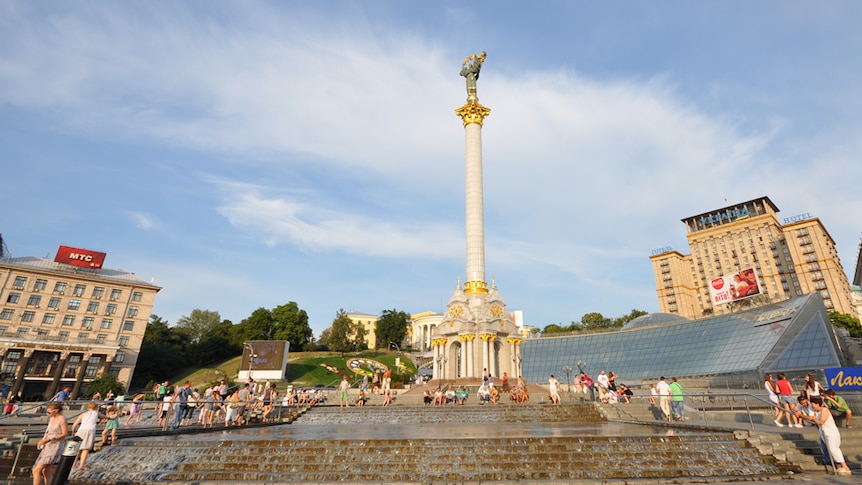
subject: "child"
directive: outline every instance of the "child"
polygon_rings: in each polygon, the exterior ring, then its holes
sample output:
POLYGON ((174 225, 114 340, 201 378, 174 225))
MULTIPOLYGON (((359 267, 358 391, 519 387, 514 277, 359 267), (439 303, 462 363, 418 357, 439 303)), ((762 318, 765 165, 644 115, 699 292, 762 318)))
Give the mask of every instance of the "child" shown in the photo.
POLYGON ((110 431, 111 435, 111 439, 110 444, 113 445, 116 443, 116 432, 118 425, 119 412, 117 406, 110 406, 106 411, 107 421, 101 436, 101 440, 100 445, 105 445, 108 432, 110 431))
POLYGON ((656 401, 655 397, 657 396, 658 392, 654 384, 650 384, 650 393, 649 402, 651 405, 655 405, 656 401))

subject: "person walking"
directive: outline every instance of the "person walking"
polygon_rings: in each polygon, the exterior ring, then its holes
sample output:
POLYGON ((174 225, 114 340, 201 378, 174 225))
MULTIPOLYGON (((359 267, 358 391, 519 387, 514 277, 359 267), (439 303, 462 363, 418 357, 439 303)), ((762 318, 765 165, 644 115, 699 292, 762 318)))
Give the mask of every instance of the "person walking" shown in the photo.
POLYGON ((346 375, 345 375, 339 386, 340 403, 339 407, 349 407, 349 392, 350 384, 346 375))
MULTIPOLYGON (((72 433, 81 439, 77 460, 78 462, 77 470, 84 470, 88 454, 94 449, 96 428, 99 421, 108 417, 98 411, 98 404, 95 402, 90 402, 87 406, 87 410, 78 416, 72 426, 72 433)), ((75 467, 73 462, 73 469, 75 467)))
POLYGON ((837 474, 844 475, 850 475, 851 471, 847 465, 840 447, 841 443, 841 438, 840 433, 832 415, 823 400, 823 396, 812 396, 810 400, 811 405, 815 412, 814 416, 810 418, 814 424, 818 426, 820 430, 822 440, 826 444, 827 452, 832 462, 837 474))
POLYGON ((678 382, 676 377, 671 377, 671 383, 669 386, 671 394, 671 402, 672 412, 675 420, 683 422, 685 421, 684 403, 684 391, 682 387, 678 382))
POLYGON ((552 373, 549 378, 549 393, 550 399, 553 405, 559 405, 561 401, 559 393, 559 383, 552 373))
POLYGON ((664 376, 661 376, 659 381, 656 385, 656 387, 659 397, 660 408, 666 420, 671 422, 672 414, 670 403, 670 387, 666 381, 664 376))
POLYGON ((37 444, 37 448, 41 450, 32 468, 33 480, 33 485, 51 484, 54 473, 54 466, 59 462, 61 454, 61 447, 68 434, 68 424, 66 419, 62 414, 63 405, 57 402, 52 402, 46 406, 46 412, 50 418, 45 432, 42 438, 37 444))

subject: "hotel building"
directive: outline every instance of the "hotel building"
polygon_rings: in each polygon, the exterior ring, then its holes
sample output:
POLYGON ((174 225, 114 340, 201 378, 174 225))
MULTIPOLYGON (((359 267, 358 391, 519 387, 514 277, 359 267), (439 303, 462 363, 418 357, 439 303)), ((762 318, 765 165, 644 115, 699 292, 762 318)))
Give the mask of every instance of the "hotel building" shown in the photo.
POLYGON ((650 257, 653 266, 660 311, 692 319, 732 312, 752 303, 777 302, 815 292, 819 293, 827 310, 859 316, 851 300, 851 288, 840 261, 834 241, 819 218, 806 214, 785 218, 778 218, 779 208, 766 196, 682 219, 688 231, 689 255, 670 248, 655 249, 650 257), (743 274, 751 268, 758 278, 758 294, 751 298, 735 297, 720 303, 715 298, 715 290, 735 275, 743 274))
POLYGON ((55 259, 28 257, 0 259, 0 386, 12 394, 20 393, 27 400, 49 399, 62 387, 69 386, 74 399, 85 387, 87 383, 107 372, 116 375, 119 381, 128 387, 134 371, 156 294, 161 288, 137 278, 134 274, 121 270, 100 267, 105 254, 62 246, 55 259))

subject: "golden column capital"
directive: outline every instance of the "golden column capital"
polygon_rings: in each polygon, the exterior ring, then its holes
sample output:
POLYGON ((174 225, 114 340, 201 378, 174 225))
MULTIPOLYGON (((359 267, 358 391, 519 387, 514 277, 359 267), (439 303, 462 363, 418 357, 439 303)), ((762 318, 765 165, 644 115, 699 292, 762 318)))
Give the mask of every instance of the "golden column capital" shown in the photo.
POLYGON ((496 335, 495 334, 483 333, 484 334, 480 334, 480 338, 483 340, 491 342, 495 340, 496 339, 496 335))
POLYGON ((469 281, 464 284, 464 295, 481 294, 488 294, 488 289, 486 281, 469 281))
POLYGON ((458 116, 462 118, 463 125, 466 127, 468 124, 475 123, 481 126, 483 125, 484 118, 490 114, 491 109, 484 106, 477 102, 475 103, 468 103, 454 110, 458 116))
POLYGON ((521 338, 509 337, 507 339, 507 343, 514 345, 516 345, 516 346, 521 344, 522 340, 521 338))

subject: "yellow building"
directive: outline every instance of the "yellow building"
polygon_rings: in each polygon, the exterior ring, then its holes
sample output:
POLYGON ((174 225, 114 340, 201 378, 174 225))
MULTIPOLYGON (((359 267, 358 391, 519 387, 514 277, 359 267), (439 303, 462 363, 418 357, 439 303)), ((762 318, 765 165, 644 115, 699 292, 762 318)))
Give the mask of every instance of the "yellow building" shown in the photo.
POLYGON ((735 307, 769 301, 775 302, 817 291, 822 297, 827 309, 858 316, 852 302, 849 282, 840 262, 834 241, 818 217, 803 214, 781 219, 777 215, 780 209, 766 196, 683 219, 688 232, 689 255, 666 247, 653 251, 651 258, 661 312, 678 314, 692 320, 706 315, 728 313, 735 307), (745 272, 746 268, 752 268, 758 277, 759 295, 727 303, 714 303, 714 289, 722 284, 717 279, 745 272))
MULTIPOLYGON (((121 270, 68 264, 45 258, 21 257, 0 260, 0 386, 8 386, 12 394, 20 393, 26 399, 49 399, 62 387, 69 386, 74 398, 86 383, 106 372, 116 375, 119 381, 128 386, 132 377, 156 294, 161 288, 141 280, 131 273, 121 270)), ((71 254, 81 261, 90 256, 83 250, 71 254)))
POLYGON ((354 325, 360 325, 364 328, 365 334, 365 339, 368 349, 375 349, 376 343, 376 335, 375 330, 377 321, 379 317, 377 315, 373 315, 361 313, 348 313, 347 315, 354 325))

